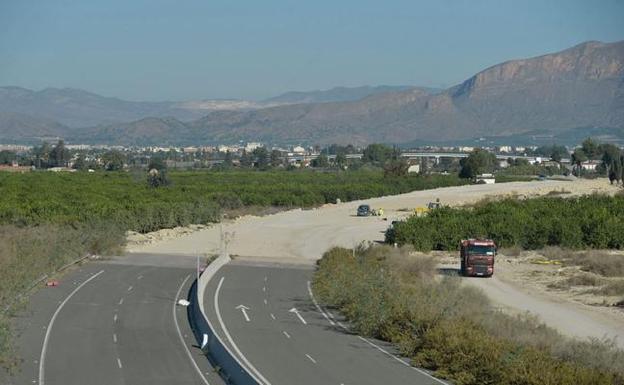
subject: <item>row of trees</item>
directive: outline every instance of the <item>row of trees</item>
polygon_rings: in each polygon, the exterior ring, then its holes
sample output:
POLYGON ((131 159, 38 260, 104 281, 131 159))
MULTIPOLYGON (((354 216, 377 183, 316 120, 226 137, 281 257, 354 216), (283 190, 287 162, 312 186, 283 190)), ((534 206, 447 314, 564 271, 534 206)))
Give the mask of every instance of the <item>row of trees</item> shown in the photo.
POLYGON ((514 199, 478 204, 473 209, 451 208, 441 208, 424 217, 411 216, 407 221, 398 223, 385 234, 388 243, 410 244, 419 250, 456 250, 461 239, 482 237, 494 239, 499 247, 510 247, 517 246, 527 249, 537 249, 547 246, 558 246, 575 249, 587 248, 606 249, 624 249, 624 196, 586 196, 578 198, 539 198, 519 201, 514 199))
MULTIPOLYGON (((571 163, 574 165, 574 171, 579 177, 584 173, 583 163, 589 160, 601 161, 600 167, 597 170, 598 173, 608 176, 611 182, 619 182, 623 180, 624 167, 624 153, 620 148, 613 144, 607 143, 600 143, 590 138, 586 138, 582 143, 580 147, 576 148, 570 156, 571 163)), ((476 148, 468 157, 461 159, 459 176, 463 178, 473 178, 480 174, 484 173, 493 172, 499 168, 496 156, 492 153, 484 149, 476 148)), ((536 155, 541 155, 548 156, 550 160, 555 162, 560 163, 563 158, 569 155, 568 151, 562 146, 555 145, 539 147, 535 152, 536 155)), ((511 167, 516 167, 525 170, 530 166, 526 160, 522 159, 513 159, 509 158, 508 162, 511 167)))

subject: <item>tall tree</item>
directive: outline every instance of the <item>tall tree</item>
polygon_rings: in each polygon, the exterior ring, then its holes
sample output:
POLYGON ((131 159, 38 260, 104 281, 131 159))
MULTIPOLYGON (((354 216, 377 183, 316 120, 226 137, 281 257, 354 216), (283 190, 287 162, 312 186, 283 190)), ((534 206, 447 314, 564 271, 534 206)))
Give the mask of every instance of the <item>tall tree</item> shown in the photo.
POLYGON ((281 154, 279 150, 272 150, 270 156, 270 161, 271 167, 278 167, 283 164, 282 162, 282 158, 281 154))
POLYGON ((270 159, 268 151, 265 147, 258 147, 253 150, 252 154, 255 162, 255 167, 259 168, 260 169, 267 169, 269 165, 270 159))
POLYGON ((576 169, 577 171, 577 175, 581 176, 582 172, 582 163, 586 161, 587 161, 588 157, 587 156, 582 148, 578 148, 573 152, 571 160, 577 167, 576 169))
POLYGON ((312 166, 314 167, 325 168, 329 167, 329 161, 327 155, 323 153, 321 153, 317 158, 312 161, 312 166))
POLYGON ((34 166, 37 168, 45 168, 49 167, 50 154, 51 150, 49 143, 43 142, 40 146, 36 146, 33 148, 34 162, 34 166))
POLYGON ((587 158, 587 159, 592 160, 598 159, 600 155, 599 150, 599 146, 597 142, 592 139, 593 138, 587 137, 582 143, 581 147, 583 151, 587 158))
POLYGON ((65 147, 63 140, 59 140, 55 147, 51 150, 49 155, 50 161, 50 165, 53 167, 65 167, 70 158, 69 151, 65 147))
POLYGON ((104 168, 108 171, 117 171, 122 170, 125 164, 126 160, 124 154, 117 150, 113 150, 103 154, 102 159, 104 164, 104 168))
POLYGON ((247 152, 246 150, 243 150, 243 152, 240 158, 240 166, 246 168, 251 167, 253 161, 251 156, 247 152))
POLYGON ((494 154, 480 148, 477 148, 465 158, 460 160, 460 164, 461 168, 459 174, 460 178, 473 178, 482 173, 494 171, 497 161, 496 157, 494 154))
POLYGON ((15 159, 16 161, 16 153, 11 151, 6 150, 2 150, 1 152, 0 150, 0 164, 11 164, 15 159))
POLYGON ((382 144, 370 144, 365 148, 363 152, 363 156, 362 160, 365 162, 374 163, 384 163, 391 158, 394 152, 393 148, 387 146, 382 144))

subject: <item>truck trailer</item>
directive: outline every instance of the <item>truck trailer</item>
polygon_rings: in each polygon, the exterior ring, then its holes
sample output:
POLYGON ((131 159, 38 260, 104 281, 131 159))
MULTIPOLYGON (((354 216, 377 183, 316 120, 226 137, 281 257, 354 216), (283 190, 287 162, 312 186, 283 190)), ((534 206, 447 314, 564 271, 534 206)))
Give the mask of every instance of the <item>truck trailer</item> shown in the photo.
POLYGON ((493 240, 487 239, 469 239, 460 241, 460 256, 461 264, 460 271, 463 276, 480 276, 489 277, 493 275, 494 271, 494 262, 496 254, 496 246, 493 240))

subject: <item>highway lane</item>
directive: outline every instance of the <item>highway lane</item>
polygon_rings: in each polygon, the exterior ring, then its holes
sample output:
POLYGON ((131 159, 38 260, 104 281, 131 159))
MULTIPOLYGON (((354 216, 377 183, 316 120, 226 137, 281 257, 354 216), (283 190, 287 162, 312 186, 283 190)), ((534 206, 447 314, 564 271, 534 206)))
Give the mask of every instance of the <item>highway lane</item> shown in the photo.
POLYGON ((101 263, 91 263, 63 277, 60 287, 43 289, 31 298, 30 310, 17 320, 19 331, 18 344, 24 361, 21 372, 8 380, 8 384, 100 384, 104 385, 129 384, 189 384, 206 385, 223 384, 199 350, 192 346, 195 342, 187 320, 186 309, 175 305, 176 298, 185 298, 194 277, 195 259, 174 257, 175 262, 166 267, 159 266, 159 259, 165 257, 134 256, 101 263))
POLYGON ((310 297, 308 287, 313 271, 311 266, 258 266, 234 261, 219 270, 209 284, 205 296, 205 309, 210 320, 217 332, 233 351, 239 351, 241 358, 265 383, 274 385, 285 384, 414 384, 418 385, 442 383, 406 363, 404 359, 393 357, 372 344, 378 344, 347 332, 329 317, 319 312, 310 297))

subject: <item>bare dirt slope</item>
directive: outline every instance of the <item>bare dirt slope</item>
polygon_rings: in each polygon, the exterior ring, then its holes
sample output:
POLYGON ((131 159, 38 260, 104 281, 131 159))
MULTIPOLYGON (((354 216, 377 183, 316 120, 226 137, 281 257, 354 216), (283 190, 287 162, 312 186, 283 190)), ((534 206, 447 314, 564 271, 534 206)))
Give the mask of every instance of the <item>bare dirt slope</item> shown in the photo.
MULTIPOLYGON (((220 248, 222 232, 226 234, 229 254, 262 260, 279 260, 291 262, 312 263, 332 246, 352 247, 363 241, 383 241, 384 232, 392 220, 410 215, 413 209, 437 198, 444 204, 459 205, 475 202, 488 196, 500 196, 517 194, 529 197, 546 194, 554 190, 564 190, 573 194, 583 194, 597 192, 613 193, 617 190, 604 180, 526 182, 489 185, 478 185, 444 188, 327 206, 310 210, 294 210, 262 217, 244 217, 234 221, 173 237, 170 231, 165 237, 153 236, 145 243, 129 242, 128 252, 181 254, 216 254, 220 248), (378 217, 355 217, 356 206, 364 202, 375 208, 384 208, 386 220, 378 217)), ((624 317, 595 311, 590 307, 531 291, 521 285, 504 280, 504 274, 493 279, 469 280, 465 282, 482 287, 494 302, 522 311, 529 311, 538 315, 543 321, 569 335, 582 336, 619 336, 619 343, 624 347, 624 317)))

